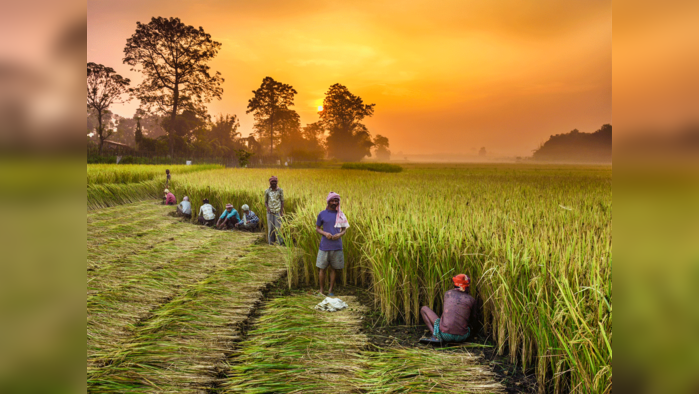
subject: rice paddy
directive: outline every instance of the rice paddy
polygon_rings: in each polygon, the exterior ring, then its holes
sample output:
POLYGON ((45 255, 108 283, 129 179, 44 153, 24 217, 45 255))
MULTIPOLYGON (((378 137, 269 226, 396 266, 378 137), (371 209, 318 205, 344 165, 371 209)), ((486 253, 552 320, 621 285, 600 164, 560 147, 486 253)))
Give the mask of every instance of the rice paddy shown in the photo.
POLYGON ((220 212, 226 203, 247 204, 265 221, 263 197, 269 175, 277 175, 287 198, 283 231, 288 241, 286 249, 255 245, 248 235, 200 228, 164 215, 166 208, 148 202, 91 210, 160 196, 162 185, 157 179, 128 184, 101 184, 92 195, 88 185, 88 361, 88 388, 94 392, 210 390, 240 392, 321 392, 335 378, 347 381, 348 392, 448 392, 447 385, 436 377, 474 376, 474 381, 452 389, 470 391, 482 383, 490 393, 501 389, 486 369, 467 355, 407 349, 378 350, 367 347, 355 319, 325 322, 308 309, 311 296, 302 294, 271 300, 247 337, 222 321, 248 318, 244 313, 219 311, 234 300, 255 304, 260 298, 235 297, 217 286, 242 286, 242 273, 226 275, 230 267, 242 265, 249 254, 274 253, 274 269, 269 272, 244 271, 257 278, 259 287, 273 282, 286 272, 288 288, 317 284, 315 216, 325 207, 325 197, 330 190, 339 193, 351 227, 344 241, 346 264, 339 281, 369 288, 385 323, 419 324, 419 307, 426 304, 439 312, 442 295, 455 273, 466 272, 473 278, 473 293, 481 301, 485 328, 501 352, 528 374, 536 374, 540 392, 604 393, 612 390, 612 318, 611 167, 496 165, 446 165, 442 166, 408 166, 398 174, 343 169, 218 169, 174 176, 170 187, 178 198, 189 195, 194 213, 206 196, 220 212), (328 349, 330 358, 344 348, 343 365, 320 370, 313 358, 294 359, 293 354, 317 345, 328 349), (313 320, 321 330, 328 323, 343 333, 336 344, 307 325, 313 320), (291 385, 284 374, 303 369, 319 373, 303 374, 291 385), (280 364, 266 365, 259 355, 267 354, 280 364), (228 247, 244 254, 226 255, 218 252, 228 247), (144 220, 144 215, 158 217, 157 221, 144 220), (198 307, 186 310, 178 302, 198 307), (341 342, 345 334, 352 344, 341 342))

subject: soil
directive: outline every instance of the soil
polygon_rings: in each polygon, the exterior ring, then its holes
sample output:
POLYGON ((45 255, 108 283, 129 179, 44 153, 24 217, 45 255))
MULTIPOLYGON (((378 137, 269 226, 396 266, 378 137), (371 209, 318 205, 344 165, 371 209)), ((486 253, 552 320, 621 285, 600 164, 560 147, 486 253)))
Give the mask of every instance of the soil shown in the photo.
MULTIPOLYGON (((360 287, 348 286, 341 286, 335 292, 336 296, 353 295, 365 306, 370 309, 364 316, 364 331, 372 344, 382 348, 393 347, 413 347, 428 348, 434 345, 418 343, 419 338, 431 334, 424 325, 415 326, 396 324, 387 325, 380 311, 375 308, 373 296, 369 290, 360 287)), ((474 344, 484 345, 481 347, 469 347, 467 351, 473 354, 480 355, 484 362, 489 364, 509 393, 537 393, 536 375, 532 369, 525 374, 519 366, 511 363, 506 355, 497 356, 497 348, 488 335, 482 328, 482 322, 478 321, 471 325, 475 333, 468 341, 474 344)), ((460 348, 455 348, 454 351, 465 351, 460 348)))

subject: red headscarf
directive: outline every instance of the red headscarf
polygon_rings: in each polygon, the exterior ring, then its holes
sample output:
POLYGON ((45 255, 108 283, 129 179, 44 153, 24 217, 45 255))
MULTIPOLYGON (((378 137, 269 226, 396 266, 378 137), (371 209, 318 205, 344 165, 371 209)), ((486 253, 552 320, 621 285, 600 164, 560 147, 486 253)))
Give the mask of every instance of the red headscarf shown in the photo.
POLYGON ((465 291, 470 285, 470 279, 467 275, 463 274, 460 274, 452 278, 453 281, 455 286, 459 287, 461 291, 465 291))

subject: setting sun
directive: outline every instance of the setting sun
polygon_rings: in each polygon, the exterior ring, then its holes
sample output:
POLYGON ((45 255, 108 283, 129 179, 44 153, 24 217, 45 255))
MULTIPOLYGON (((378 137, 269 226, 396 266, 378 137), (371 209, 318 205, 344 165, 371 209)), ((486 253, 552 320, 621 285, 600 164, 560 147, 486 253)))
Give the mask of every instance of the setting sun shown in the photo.
POLYGON ((320 105, 316 108, 318 108, 318 112, 321 112, 323 110, 323 106, 321 105, 320 105))

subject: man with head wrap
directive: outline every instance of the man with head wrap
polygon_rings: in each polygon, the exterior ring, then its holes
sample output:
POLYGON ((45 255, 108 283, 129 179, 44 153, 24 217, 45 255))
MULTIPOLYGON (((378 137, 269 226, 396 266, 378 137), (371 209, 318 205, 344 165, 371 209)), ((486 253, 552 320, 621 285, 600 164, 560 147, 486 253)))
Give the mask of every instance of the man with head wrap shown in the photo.
POLYGON ((259 219, 255 213, 249 209, 249 205, 245 204, 241 208, 241 218, 239 222, 234 226, 238 229, 244 231, 255 231, 259 224, 259 219))
POLYGON ((180 204, 178 204, 176 211, 177 215, 180 216, 187 217, 185 218, 191 219, 191 202, 190 204, 189 199, 186 195, 180 204))
POLYGON ((460 274, 452 278, 455 288, 446 292, 444 298, 442 315, 439 318, 433 310, 426 306, 421 307, 421 315, 424 322, 429 330, 432 334, 432 338, 424 338, 419 341, 428 343, 463 342, 470 336, 471 331, 469 325, 469 321, 472 321, 475 316, 476 306, 476 300, 470 294, 470 278, 464 274, 460 274))
POLYGON ((345 234, 349 225, 346 217, 340 208, 340 195, 331 191, 326 199, 327 205, 326 209, 320 212, 317 218, 316 227, 316 232, 322 236, 316 263, 319 270, 320 293, 324 294, 325 271, 330 266, 330 282, 328 292, 328 296, 334 296, 333 289, 336 277, 336 270, 344 269, 344 256, 343 251, 342 238, 345 234))
POLYGON ((281 218, 284 213, 284 197, 283 190, 278 187, 278 180, 276 176, 272 176, 269 180, 270 187, 265 192, 265 206, 267 210, 268 244, 272 244, 276 242, 283 246, 283 240, 279 233, 281 226, 281 218))

